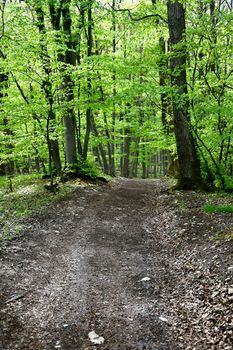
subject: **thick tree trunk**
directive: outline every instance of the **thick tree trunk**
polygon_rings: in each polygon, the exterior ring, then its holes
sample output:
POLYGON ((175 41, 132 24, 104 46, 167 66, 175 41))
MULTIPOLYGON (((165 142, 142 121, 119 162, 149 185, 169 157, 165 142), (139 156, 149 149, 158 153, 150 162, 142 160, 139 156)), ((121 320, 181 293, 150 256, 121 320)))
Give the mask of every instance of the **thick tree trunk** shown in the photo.
POLYGON ((74 46, 72 35, 72 23, 70 9, 70 0, 64 0, 56 6, 54 2, 50 1, 49 3, 50 19, 53 28, 56 32, 56 36, 57 44, 65 44, 65 50, 64 54, 60 49, 57 55, 57 61, 61 63, 60 69, 60 73, 62 77, 62 83, 61 87, 63 91, 63 97, 65 105, 65 109, 63 115, 64 132, 65 150, 66 162, 69 164, 74 164, 77 159, 76 134, 77 129, 75 115, 73 105, 74 95, 73 91, 74 85, 69 71, 69 66, 76 66, 76 56, 74 52, 74 46), (60 35, 60 30, 63 30, 64 37, 60 35))
POLYGON ((76 162, 77 158, 76 137, 76 128, 75 117, 73 109, 68 108, 65 112, 63 116, 64 133, 65 145, 65 150, 66 160, 67 164, 73 164, 76 162))
POLYGON ((185 31, 185 12, 182 3, 178 1, 170 1, 167 2, 168 16, 168 22, 170 38, 171 52, 170 64, 171 72, 171 82, 174 90, 173 99, 173 111, 174 125, 179 165, 179 178, 178 187, 184 189, 193 189, 202 187, 202 183, 200 170, 200 166, 196 151, 193 137, 189 123, 189 104, 187 87, 186 68, 186 62, 185 31))

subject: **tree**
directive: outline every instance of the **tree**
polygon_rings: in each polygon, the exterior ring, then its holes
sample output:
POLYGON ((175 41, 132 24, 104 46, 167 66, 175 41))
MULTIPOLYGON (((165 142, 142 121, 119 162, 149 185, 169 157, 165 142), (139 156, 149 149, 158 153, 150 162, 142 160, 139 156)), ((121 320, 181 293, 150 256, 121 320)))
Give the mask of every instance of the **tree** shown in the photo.
POLYGON ((40 3, 36 2, 34 6, 37 18, 36 20, 36 24, 38 28, 40 36, 40 54, 43 68, 44 72, 44 77, 42 83, 42 87, 44 91, 46 100, 48 107, 46 131, 46 135, 48 147, 49 159, 49 173, 52 178, 53 171, 57 174, 61 174, 61 162, 59 148, 59 144, 56 135, 55 127, 56 115, 54 111, 54 104, 55 104, 53 92, 52 81, 52 69, 49 55, 47 46, 46 31, 44 15, 43 9, 40 3))
POLYGON ((171 78, 171 82, 173 89, 173 117, 179 165, 179 180, 178 187, 184 189, 194 189, 202 187, 202 183, 200 165, 195 146, 194 140, 190 126, 189 103, 187 86, 186 65, 187 57, 185 41, 185 11, 182 3, 176 0, 176 1, 167 1, 168 19, 168 23, 170 39, 171 53, 170 58, 171 78))
POLYGON ((63 82, 62 86, 64 90, 64 98, 67 105, 65 107, 63 119, 64 124, 65 144, 66 159, 67 163, 71 165, 75 163, 77 159, 76 136, 76 126, 75 113, 73 105, 74 97, 74 84, 71 75, 70 70, 70 66, 76 66, 76 59, 74 51, 74 44, 72 38, 72 21, 70 9, 71 1, 69 0, 64 0, 61 4, 62 25, 64 39, 65 49, 64 60, 62 69, 65 71, 62 74, 63 78, 63 82))

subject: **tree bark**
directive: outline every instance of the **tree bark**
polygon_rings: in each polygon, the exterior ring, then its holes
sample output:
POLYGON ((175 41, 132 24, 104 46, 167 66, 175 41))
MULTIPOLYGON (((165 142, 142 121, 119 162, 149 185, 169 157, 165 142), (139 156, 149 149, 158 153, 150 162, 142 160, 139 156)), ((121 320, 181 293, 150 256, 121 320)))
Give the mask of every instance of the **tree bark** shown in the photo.
POLYGON ((65 105, 63 116, 65 150, 66 162, 71 165, 75 163, 77 159, 76 134, 77 127, 76 126, 76 122, 73 104, 74 98, 74 94, 73 90, 74 86, 69 69, 69 65, 76 66, 76 56, 74 52, 74 45, 72 37, 72 22, 70 10, 70 0, 64 0, 55 6, 54 2, 49 1, 50 20, 53 28, 56 32, 56 38, 57 44, 65 44, 65 50, 64 54, 58 47, 57 61, 60 62, 60 71, 62 78, 62 83, 61 87, 63 92, 63 97, 65 105))
POLYGON ((71 29, 72 23, 70 9, 70 0, 64 0, 62 4, 62 8, 61 12, 63 25, 63 31, 65 35, 65 41, 66 47, 64 59, 64 75, 63 79, 64 97, 65 101, 67 104, 63 118, 64 128, 65 144, 66 162, 71 165, 75 163, 77 159, 76 136, 76 123, 74 109, 72 105, 74 98, 74 91, 73 93, 74 84, 72 80, 71 75, 68 71, 70 65, 76 66, 75 54, 73 51, 73 46, 72 33, 71 29))
MULTIPOLYGON (((108 164, 105 151, 101 142, 96 149, 97 152, 98 150, 99 158, 99 162, 101 165, 105 174, 108 174, 109 167, 108 164), (100 156, 100 154, 102 159, 101 161, 100 156)), ((96 125, 94 118, 93 117, 92 124, 92 131, 96 138, 98 138, 100 137, 97 126, 96 125)))
POLYGON ((124 138, 123 153, 122 157, 123 157, 122 171, 121 175, 124 177, 129 178, 130 172, 130 147, 131 141, 130 130, 128 127, 124 129, 124 138))
MULTIPOLYGON (((111 176, 115 176, 115 138, 114 134, 115 134, 116 114, 115 102, 116 92, 116 72, 114 68, 112 77, 113 83, 113 91, 112 89, 113 96, 114 106, 113 104, 112 119, 112 126, 111 131, 112 139, 110 145, 110 151, 111 155, 109 158, 109 173, 111 176)), ((116 0, 112 0, 112 10, 113 8, 112 15, 112 28, 113 36, 112 43, 113 63, 113 67, 114 65, 115 55, 117 47, 116 44, 116 16, 115 12, 116 4, 116 0)))
MULTIPOLYGON (((7 118, 8 117, 3 117, 3 131, 6 137, 7 137, 7 141, 5 145, 6 149, 6 152, 9 157, 8 161, 4 164, 2 170, 3 168, 6 173, 6 175, 11 176, 14 174, 14 162, 12 158, 13 149, 14 147, 10 141, 10 137, 12 137, 13 133, 9 126, 9 122, 7 118)), ((3 91, 8 87, 9 74, 6 72, 0 72, 0 112, 1 110, 1 105, 3 101, 3 99, 7 97, 8 96, 7 92, 3 91)), ((7 59, 6 58, 2 51, 0 49, 0 55, 3 59, 7 59)))
POLYGON ((51 139, 50 134, 55 132, 54 124, 56 117, 53 106, 54 105, 54 101, 52 88, 51 75, 52 71, 48 51, 47 46, 47 42, 45 39, 46 32, 44 14, 41 4, 36 4, 35 8, 37 19, 37 26, 39 31, 40 37, 40 47, 41 51, 40 56, 41 56, 42 64, 45 76, 44 76, 42 85, 47 103, 48 103, 47 124, 47 128, 46 137, 48 145, 50 175, 52 175, 52 170, 55 169, 56 173, 60 174, 61 170, 61 164, 59 148, 59 144, 57 139, 53 136, 51 139))
MULTIPOLYGON (((92 55, 93 42, 92 29, 93 25, 92 14, 92 0, 89 1, 88 10, 88 18, 87 39, 87 57, 89 57, 89 66, 90 64, 90 59, 92 55)), ((87 158, 88 148, 90 136, 90 134, 92 127, 92 120, 94 117, 92 111, 90 107, 88 107, 86 111, 86 132, 84 141, 83 152, 83 159, 86 160, 87 158)), ((90 103, 91 96, 92 92, 92 81, 90 73, 90 67, 88 68, 87 79, 87 88, 88 102, 90 103)))
POLYGON ((203 186, 201 178, 200 165, 196 150, 193 136, 190 128, 189 103, 187 87, 186 66, 187 57, 185 43, 185 11, 181 2, 168 0, 167 4, 169 33, 170 34, 171 56, 170 60, 171 78, 171 83, 174 90, 173 97, 173 115, 177 149, 179 165, 179 179, 177 187, 187 190, 199 188, 203 186))

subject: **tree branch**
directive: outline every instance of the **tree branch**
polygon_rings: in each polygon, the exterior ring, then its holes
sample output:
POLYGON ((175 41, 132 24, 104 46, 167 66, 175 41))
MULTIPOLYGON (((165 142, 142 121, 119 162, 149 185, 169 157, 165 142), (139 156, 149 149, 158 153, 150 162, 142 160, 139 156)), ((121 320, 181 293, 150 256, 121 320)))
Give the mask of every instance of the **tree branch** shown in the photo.
POLYGON ((17 87, 20 92, 21 95, 26 103, 29 104, 29 101, 27 97, 24 93, 20 85, 14 76, 12 72, 11 74, 15 82, 17 87))
POLYGON ((131 10, 129 9, 119 9, 113 8, 111 7, 113 11, 120 12, 127 12, 129 16, 132 21, 138 21, 149 18, 156 17, 160 18, 163 22, 168 23, 166 19, 164 18, 159 14, 152 14, 146 15, 142 17, 137 18, 133 17, 132 13, 131 15, 131 10))

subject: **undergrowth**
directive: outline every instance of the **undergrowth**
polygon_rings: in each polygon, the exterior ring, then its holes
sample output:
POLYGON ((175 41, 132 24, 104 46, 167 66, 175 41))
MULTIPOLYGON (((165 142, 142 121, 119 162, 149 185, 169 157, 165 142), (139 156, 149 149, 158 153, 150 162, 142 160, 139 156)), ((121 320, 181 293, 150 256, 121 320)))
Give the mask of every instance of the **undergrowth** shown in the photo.
POLYGON ((11 240, 20 235, 22 228, 22 221, 34 214, 38 214, 42 212, 47 208, 54 204, 62 199, 74 190, 78 185, 64 184, 60 187, 59 193, 55 195, 47 191, 44 187, 46 182, 42 180, 34 181, 34 184, 30 186, 28 182, 24 178, 25 182, 23 187, 18 187, 18 189, 13 192, 5 194, 0 192, 0 240, 11 240))
POLYGON ((214 204, 208 203, 203 206, 203 211, 207 213, 233 213, 233 205, 229 204, 214 204))
MULTIPOLYGON (((40 177, 38 174, 34 173, 35 174, 16 175, 14 175, 11 179, 13 191, 17 190, 19 188, 24 186, 28 186, 35 183, 40 177)), ((8 176, 0 176, 0 193, 4 193, 4 192, 8 191, 9 187, 9 181, 10 181, 8 176)))
POLYGON ((233 239, 233 228, 229 228, 223 231, 219 232, 218 232, 212 237, 210 238, 213 240, 218 242, 227 241, 232 241, 233 239))
POLYGON ((102 179, 106 178, 106 177, 98 167, 93 163, 89 161, 85 161, 83 160, 75 164, 67 166, 64 170, 63 173, 63 178, 66 179, 78 178, 79 177, 83 179, 94 180, 102 179))

